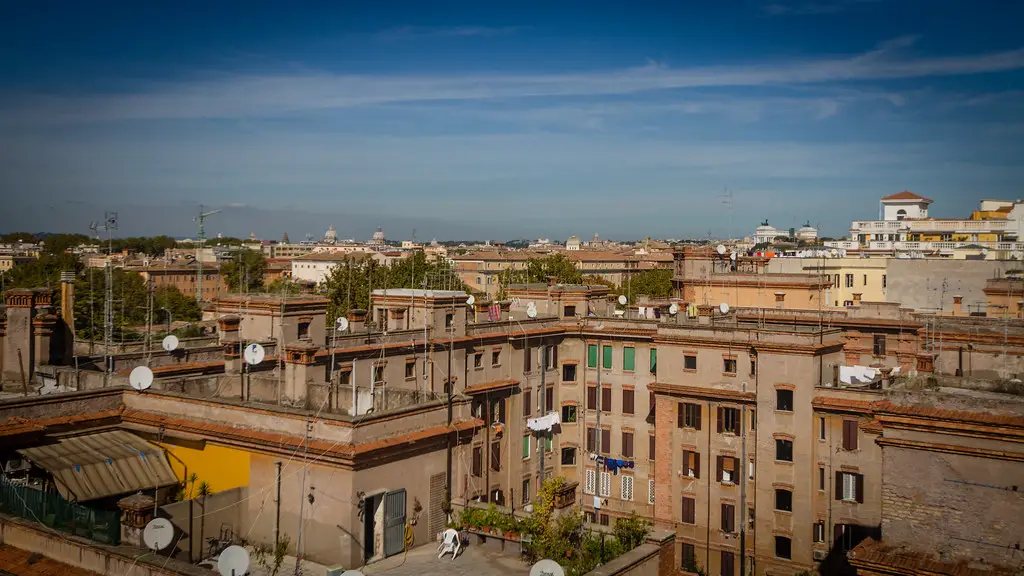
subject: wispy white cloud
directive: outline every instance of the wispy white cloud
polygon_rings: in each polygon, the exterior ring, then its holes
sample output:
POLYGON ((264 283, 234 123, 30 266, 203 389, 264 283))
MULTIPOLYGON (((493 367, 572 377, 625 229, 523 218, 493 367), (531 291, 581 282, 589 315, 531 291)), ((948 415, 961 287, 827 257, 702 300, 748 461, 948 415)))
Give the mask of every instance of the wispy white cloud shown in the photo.
POLYGON ((797 3, 771 3, 762 7, 763 13, 768 16, 832 14, 843 12, 862 4, 868 4, 878 2, 882 0, 832 0, 824 1, 797 3))
POLYGON ((636 68, 583 73, 532 75, 506 74, 479 74, 420 76, 407 75, 349 75, 305 71, 286 74, 205 76, 197 80, 140 86, 134 92, 110 95, 52 96, 33 94, 9 94, 0 98, 0 124, 25 123, 201 118, 243 118, 347 108, 356 106, 408 102, 494 100, 536 97, 581 97, 633 95, 699 88, 731 88, 781 86, 820 86, 842 83, 990 73, 1024 69, 1024 49, 973 55, 909 58, 899 54, 899 49, 912 44, 914 37, 903 37, 882 44, 873 50, 844 57, 812 58, 721 66, 672 68, 656 62, 636 68))

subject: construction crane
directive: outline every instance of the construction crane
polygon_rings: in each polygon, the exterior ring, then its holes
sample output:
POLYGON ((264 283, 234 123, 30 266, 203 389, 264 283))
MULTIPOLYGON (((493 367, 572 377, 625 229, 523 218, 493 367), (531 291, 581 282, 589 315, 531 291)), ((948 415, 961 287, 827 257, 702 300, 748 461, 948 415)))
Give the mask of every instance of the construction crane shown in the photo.
MULTIPOLYGON (((104 329, 104 387, 109 387, 110 381, 111 355, 110 351, 113 323, 113 309, 112 305, 113 291, 112 239, 111 232, 118 229, 118 219, 117 212, 105 212, 103 224, 91 222, 89 228, 99 238, 99 232, 106 232, 108 237, 108 256, 105 263, 104 329)), ((96 335, 89 335, 94 339, 96 335)), ((90 299, 94 298, 90 293, 90 299)))
POLYGON ((194 222, 198 222, 198 246, 196 254, 196 259, 198 263, 196 300, 201 304, 202 300, 203 265, 203 261, 201 253, 205 239, 205 234, 204 223, 206 218, 210 216, 221 212, 221 210, 204 211, 200 204, 198 216, 194 218, 194 222))

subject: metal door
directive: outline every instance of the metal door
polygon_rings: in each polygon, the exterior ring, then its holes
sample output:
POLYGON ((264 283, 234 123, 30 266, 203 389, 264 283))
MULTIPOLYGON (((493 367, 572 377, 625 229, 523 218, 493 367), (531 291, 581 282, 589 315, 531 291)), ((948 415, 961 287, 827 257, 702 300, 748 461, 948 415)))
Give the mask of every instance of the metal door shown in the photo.
POLYGON ((404 533, 406 518, 406 489, 386 493, 384 501, 384 557, 389 557, 404 551, 405 547, 404 533))

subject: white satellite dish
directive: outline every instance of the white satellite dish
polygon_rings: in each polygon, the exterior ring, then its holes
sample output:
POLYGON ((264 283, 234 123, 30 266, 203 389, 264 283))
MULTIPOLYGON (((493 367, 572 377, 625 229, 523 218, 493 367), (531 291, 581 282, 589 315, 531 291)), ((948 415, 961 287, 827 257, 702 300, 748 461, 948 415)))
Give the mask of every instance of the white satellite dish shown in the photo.
POLYGON ((336 319, 336 331, 343 332, 347 330, 349 326, 349 321, 344 317, 340 317, 336 319))
POLYGON ((250 365, 256 365, 262 362, 265 356, 265 350, 259 343, 252 343, 245 348, 244 355, 245 361, 250 365))
POLYGON ((242 576, 247 573, 250 563, 249 553, 245 548, 233 544, 220 553, 217 567, 219 573, 223 576, 242 576))
POLYGON ((718 246, 717 244, 716 250, 719 255, 724 255, 726 251, 726 247, 723 245, 719 244, 718 246))
POLYGON ((679 307, 677 303, 671 303, 669 307, 669 312, 672 316, 673 315, 677 314, 679 310, 679 307))
POLYGON ((167 335, 162 341, 162 348, 166 351, 172 351, 176 349, 179 344, 179 340, 177 336, 173 335, 167 335))
POLYGON ((564 569, 555 561, 548 559, 543 559, 534 564, 530 571, 530 576, 564 576, 565 574, 564 569))
POLYGON ((167 548, 172 542, 174 535, 174 528, 171 522, 165 518, 155 518, 145 526, 143 534, 143 540, 146 546, 150 549, 158 552, 167 548))
POLYGON ((475 297, 471 294, 467 299, 466 303, 469 307, 470 306, 474 305, 475 301, 475 297))
POLYGON ((618 303, 621 305, 626 305, 627 301, 627 299, 625 295, 619 295, 618 299, 618 303))
POLYGON ((734 261, 737 259, 737 255, 736 252, 731 252, 730 255, 730 259, 734 261))
POLYGON ((728 304, 725 302, 723 302, 719 305, 719 309, 722 314, 726 314, 728 313, 730 308, 728 304))
POLYGON ((537 315, 537 309, 535 304, 532 301, 527 308, 526 313, 529 318, 535 318, 537 315))
POLYGON ((347 570, 340 575, 342 576, 363 576, 365 575, 361 572, 357 570, 347 570))
POLYGON ((132 370, 129 376, 129 382, 132 388, 140 391, 148 389, 152 385, 153 375, 151 369, 145 366, 138 366, 132 370))

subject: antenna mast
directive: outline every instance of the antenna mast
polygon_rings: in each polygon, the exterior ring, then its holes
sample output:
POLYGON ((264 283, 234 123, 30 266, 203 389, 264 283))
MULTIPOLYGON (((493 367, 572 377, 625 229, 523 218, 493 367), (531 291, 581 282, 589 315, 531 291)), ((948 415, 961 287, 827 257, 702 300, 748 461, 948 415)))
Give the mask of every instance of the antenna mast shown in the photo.
POLYGON ((198 266, 196 299, 200 304, 202 300, 203 262, 201 252, 205 239, 205 234, 204 223, 206 218, 222 211, 220 210, 213 210, 205 212, 200 204, 198 216, 193 220, 198 223, 198 246, 196 254, 196 258, 198 266))
POLYGON ((108 240, 108 257, 105 263, 105 289, 104 312, 104 387, 110 386, 110 363, 110 351, 113 323, 113 312, 112 303, 113 293, 112 289, 113 279, 112 252, 112 243, 111 232, 118 229, 118 221, 117 212, 105 212, 103 224, 91 223, 89 227, 94 233, 107 232, 108 240))

